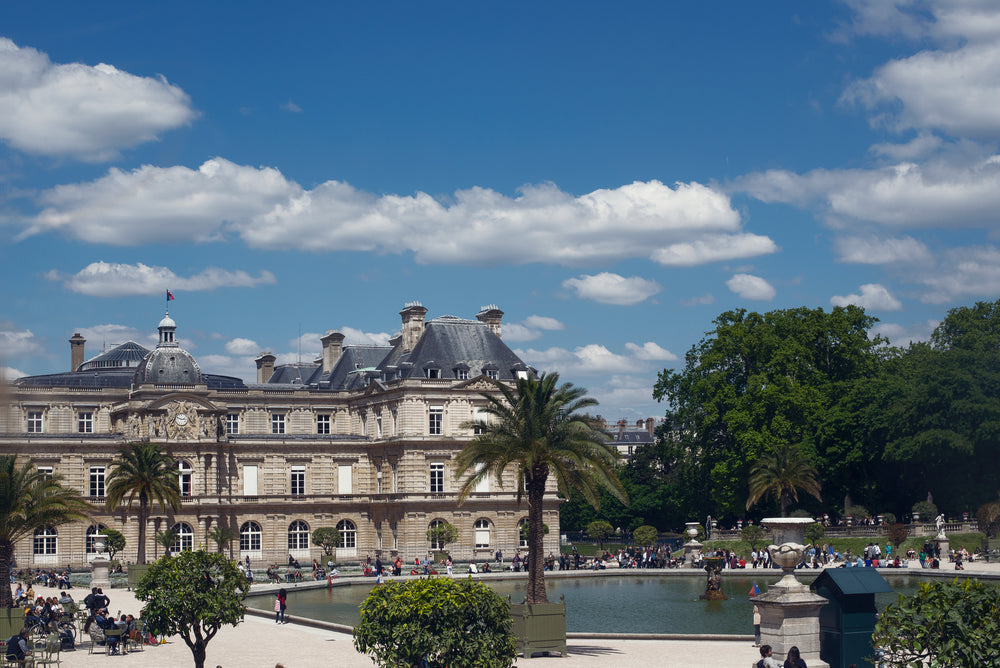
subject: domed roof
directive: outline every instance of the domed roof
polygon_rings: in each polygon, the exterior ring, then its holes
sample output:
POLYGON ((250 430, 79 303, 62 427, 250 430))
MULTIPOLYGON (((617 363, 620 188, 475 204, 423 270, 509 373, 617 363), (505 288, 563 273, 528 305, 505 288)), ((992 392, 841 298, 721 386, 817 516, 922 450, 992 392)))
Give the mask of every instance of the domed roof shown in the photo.
POLYGON ((167 327, 176 328, 176 323, 169 315, 165 315, 165 316, 159 323, 158 327, 161 328, 167 327))
POLYGON ((165 384, 199 384, 203 382, 200 368, 193 356, 183 349, 177 346, 161 346, 153 350, 139 365, 133 377, 136 384, 148 383, 165 384))

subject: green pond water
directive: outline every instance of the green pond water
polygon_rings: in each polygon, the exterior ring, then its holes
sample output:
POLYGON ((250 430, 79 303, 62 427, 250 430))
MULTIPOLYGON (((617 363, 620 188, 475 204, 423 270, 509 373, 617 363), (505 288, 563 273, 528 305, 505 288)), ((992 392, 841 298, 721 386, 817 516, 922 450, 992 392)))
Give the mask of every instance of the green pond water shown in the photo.
MULTIPOLYGON (((679 633, 752 634, 752 602, 747 596, 754 582, 765 592, 768 585, 777 581, 778 576, 727 576, 722 579, 723 590, 730 598, 725 601, 705 601, 698 598, 705 590, 705 577, 646 576, 627 573, 619 576, 599 577, 546 578, 549 601, 557 601, 564 595, 567 608, 567 632, 634 633, 679 633)), ((359 607, 375 583, 289 592, 287 613, 352 626, 359 622, 359 607)), ((918 585, 917 579, 904 576, 886 576, 886 581, 896 592, 875 595, 878 609, 896 601, 897 594, 914 594, 918 585)), ((526 594, 526 579, 484 581, 503 596, 509 595, 513 602, 521 602, 526 594)), ((251 596, 246 601, 251 608, 273 611, 273 596, 251 596)), ((813 574, 797 576, 804 582, 811 582, 813 574)))

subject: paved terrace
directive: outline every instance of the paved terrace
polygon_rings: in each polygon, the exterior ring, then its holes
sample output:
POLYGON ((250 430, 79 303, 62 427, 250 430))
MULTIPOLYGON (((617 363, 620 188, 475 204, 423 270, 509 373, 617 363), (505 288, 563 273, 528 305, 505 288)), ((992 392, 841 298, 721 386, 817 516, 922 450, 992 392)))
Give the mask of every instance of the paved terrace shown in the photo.
MULTIPOLYGON (((310 627, 296 622, 276 626, 272 616, 265 618, 248 613, 245 621, 237 626, 223 628, 208 645, 206 666, 230 668, 273 668, 279 663, 286 668, 369 668, 374 665, 370 658, 355 651, 351 634, 310 627)), ((568 657, 518 658, 516 665, 521 668, 552 668, 681 666, 691 668, 747 667, 760 657, 748 636, 733 640, 681 639, 633 639, 571 633, 568 642, 568 657)), ((62 665, 71 668, 86 667, 155 668, 193 665, 193 659, 189 649, 179 637, 171 637, 165 644, 123 656, 105 657, 103 646, 96 648, 100 653, 89 654, 89 639, 83 639, 76 651, 61 653, 62 665)), ((138 615, 141 605, 129 590, 113 589, 107 593, 111 599, 110 610, 138 615)), ((1000 579, 1000 563, 967 563, 965 575, 981 575, 1000 579)), ((913 559, 909 571, 949 578, 955 575, 954 570, 922 571, 913 559)), ((36 586, 36 594, 42 596, 58 595, 58 590, 36 586)), ((71 592, 75 600, 81 598, 88 591, 75 587, 71 592)), ((269 591, 267 585, 254 585, 254 593, 269 591)), ((887 575, 904 572, 896 569, 880 569, 887 575)), ((775 570, 745 569, 747 571, 774 574, 775 570)), ((588 571, 574 571, 575 575, 588 576, 588 571)), ((682 575, 676 570, 663 573, 682 575)), ((289 589, 295 589, 297 585, 285 585, 289 589)), ((748 632, 753 630, 748 619, 748 632)), ((524 577, 523 573, 510 576, 524 577)))

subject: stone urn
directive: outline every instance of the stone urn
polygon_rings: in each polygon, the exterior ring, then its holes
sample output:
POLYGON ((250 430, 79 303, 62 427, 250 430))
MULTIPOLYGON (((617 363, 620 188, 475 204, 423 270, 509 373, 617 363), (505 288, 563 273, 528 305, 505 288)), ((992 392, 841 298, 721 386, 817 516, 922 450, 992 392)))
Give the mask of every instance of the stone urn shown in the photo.
POLYGON ((820 659, 820 637, 819 610, 828 603, 827 599, 810 591, 809 587, 797 580, 794 574, 795 568, 801 562, 807 547, 803 544, 805 528, 815 521, 811 518, 765 518, 760 523, 772 533, 773 543, 767 548, 774 563, 782 568, 783 576, 778 582, 770 586, 765 594, 755 597, 754 602, 760 609, 762 641, 773 646, 774 657, 780 661, 791 646, 797 646, 803 658, 810 667, 827 668, 828 664, 820 659))
POLYGON ((702 545, 696 540, 699 524, 696 522, 687 522, 685 533, 689 536, 690 540, 683 545, 685 558, 685 564, 690 568, 696 568, 696 562, 701 561, 702 545))

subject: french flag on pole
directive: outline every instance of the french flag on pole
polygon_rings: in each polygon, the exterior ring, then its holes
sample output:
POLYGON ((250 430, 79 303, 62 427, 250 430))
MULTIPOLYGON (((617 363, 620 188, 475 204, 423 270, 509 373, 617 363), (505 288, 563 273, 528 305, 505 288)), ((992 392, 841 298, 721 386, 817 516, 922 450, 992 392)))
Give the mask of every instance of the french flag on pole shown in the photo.
POLYGON ((175 299, 175 298, 171 291, 167 290, 166 293, 166 301, 170 301, 175 299))

